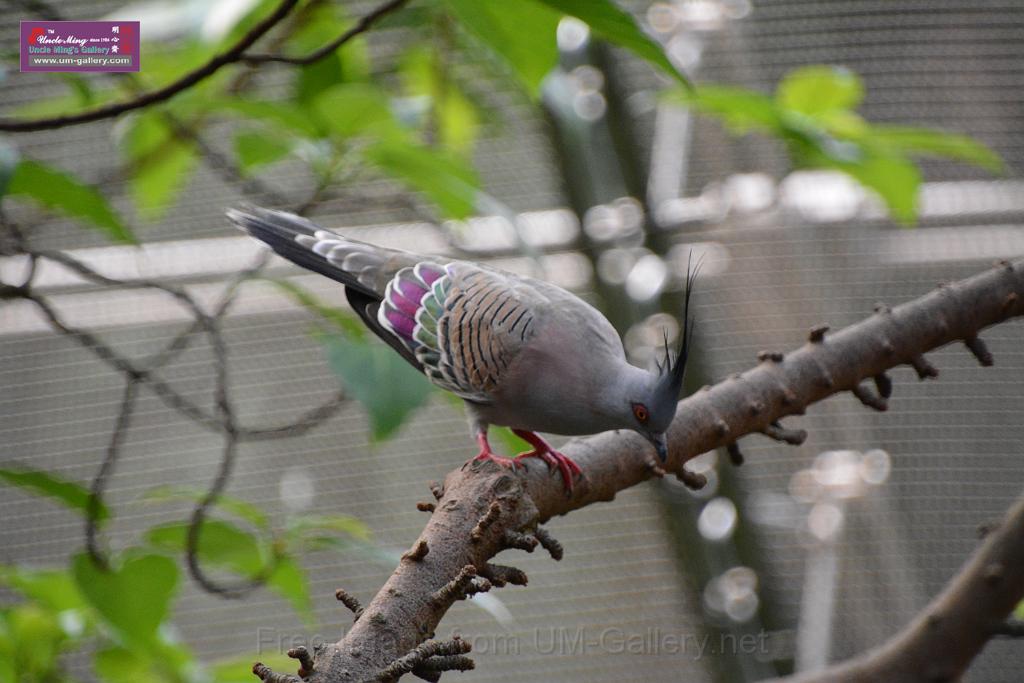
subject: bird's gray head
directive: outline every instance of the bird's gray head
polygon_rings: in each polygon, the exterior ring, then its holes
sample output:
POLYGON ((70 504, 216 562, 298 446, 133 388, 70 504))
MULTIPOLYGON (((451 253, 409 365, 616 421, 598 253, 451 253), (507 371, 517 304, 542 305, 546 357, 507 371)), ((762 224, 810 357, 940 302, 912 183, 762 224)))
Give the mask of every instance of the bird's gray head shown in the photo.
POLYGON ((665 434, 674 418, 682 386, 695 323, 689 316, 690 297, 699 266, 691 270, 688 264, 682 328, 678 352, 673 356, 666 339, 663 360, 657 363, 657 372, 645 372, 634 381, 628 397, 630 414, 628 426, 649 440, 654 446, 662 463, 667 459, 667 446, 665 434))

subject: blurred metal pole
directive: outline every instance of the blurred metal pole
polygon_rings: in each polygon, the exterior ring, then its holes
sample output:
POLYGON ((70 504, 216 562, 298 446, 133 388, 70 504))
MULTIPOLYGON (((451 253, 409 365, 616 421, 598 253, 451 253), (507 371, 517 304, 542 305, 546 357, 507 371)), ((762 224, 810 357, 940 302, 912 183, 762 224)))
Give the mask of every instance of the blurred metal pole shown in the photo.
MULTIPOLYGON (((570 202, 581 222, 581 250, 591 259, 595 272, 594 284, 599 304, 622 334, 654 312, 682 310, 679 293, 656 295, 642 302, 631 298, 624 287, 605 281, 600 274, 601 256, 613 251, 639 250, 661 260, 679 235, 677 230, 663 229, 653 223, 657 203, 677 197, 685 183, 691 123, 690 112, 673 104, 658 105, 655 151, 649 167, 644 168, 627 99, 634 96, 619 79, 619 70, 607 48, 591 43, 587 26, 566 18, 559 29, 560 67, 548 77, 541 96, 553 130, 553 144, 559 156, 570 202), (613 203, 627 197, 644 207, 641 232, 597 239, 588 220, 594 208, 613 203)), ((698 516, 706 504, 672 480, 656 487, 681 567, 688 577, 683 583, 699 615, 703 610, 703 589, 733 570, 760 566, 749 527, 740 520, 731 536, 709 542, 697 530, 698 516)), ((746 636, 763 634, 764 626, 757 612, 740 620, 705 618, 703 629, 712 641, 722 645, 705 664, 718 681, 749 681, 783 673, 754 654, 724 645, 746 636)), ((701 375, 698 356, 688 383, 691 391, 701 375)), ((718 495, 732 496, 731 486, 723 486, 718 495)))
MULTIPOLYGON (((580 21, 566 17, 558 27, 560 65, 546 77, 542 90, 542 102, 552 127, 554 147, 560 160, 565 187, 571 206, 579 218, 581 228, 580 249, 590 259, 596 275, 601 252, 606 247, 593 239, 587 225, 592 209, 631 194, 623 163, 616 152, 619 148, 609 121, 609 102, 606 93, 606 74, 594 65, 597 48, 592 42, 589 28, 580 21)), ((619 332, 623 333, 640 318, 622 288, 614 286, 595 275, 594 283, 599 305, 619 332)))
POLYGON ((685 184, 689 168, 689 155, 692 130, 692 115, 689 109, 671 102, 664 101, 657 103, 647 193, 647 202, 655 216, 659 215, 659 208, 666 201, 680 197, 685 184))
POLYGON ((808 550, 796 640, 796 672, 811 672, 824 669, 828 665, 833 634, 833 616, 839 571, 838 554, 838 538, 834 536, 815 542, 808 550))

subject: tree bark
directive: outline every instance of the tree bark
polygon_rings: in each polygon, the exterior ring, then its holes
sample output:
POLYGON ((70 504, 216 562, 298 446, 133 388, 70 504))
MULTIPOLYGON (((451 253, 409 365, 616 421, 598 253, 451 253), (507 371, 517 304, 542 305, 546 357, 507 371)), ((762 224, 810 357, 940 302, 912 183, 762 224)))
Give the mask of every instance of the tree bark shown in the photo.
MULTIPOLYGON (((992 360, 977 334, 984 328, 1024 314, 1024 261, 1000 264, 969 279, 950 284, 892 310, 880 305, 874 315, 831 336, 824 325, 812 330, 806 345, 788 354, 762 352, 758 366, 681 400, 668 436, 669 454, 661 470, 647 441, 631 432, 612 432, 572 441, 562 450, 579 464, 584 475, 571 495, 566 495, 560 478, 537 460, 515 473, 488 462, 474 462, 448 474, 443 486, 433 486, 437 504, 416 544, 341 641, 316 651, 307 680, 322 683, 395 679, 408 671, 434 681, 442 670, 471 667, 464 641, 426 642, 452 603, 468 594, 508 583, 525 584, 526 576, 517 569, 489 564, 495 554, 510 547, 531 550, 538 542, 559 558, 562 550, 538 524, 598 501, 611 501, 617 492, 670 470, 693 486, 701 483, 683 467, 688 460, 714 448, 733 446, 738 438, 756 432, 787 442, 801 442, 803 433, 782 428, 778 422, 831 395, 849 390, 870 407, 884 411, 891 384, 884 372, 899 365, 911 365, 923 380, 938 373, 924 358, 925 353, 955 341, 963 341, 983 366, 992 360), (877 394, 861 383, 874 378, 877 394)), ((1019 504, 1002 530, 994 535, 955 583, 916 622, 880 650, 824 676, 804 677, 803 681, 921 680, 925 664, 933 667, 936 681, 955 679, 1024 594, 1024 512, 1019 504)), ((263 666, 258 673, 265 681, 297 680, 268 672, 263 666)))

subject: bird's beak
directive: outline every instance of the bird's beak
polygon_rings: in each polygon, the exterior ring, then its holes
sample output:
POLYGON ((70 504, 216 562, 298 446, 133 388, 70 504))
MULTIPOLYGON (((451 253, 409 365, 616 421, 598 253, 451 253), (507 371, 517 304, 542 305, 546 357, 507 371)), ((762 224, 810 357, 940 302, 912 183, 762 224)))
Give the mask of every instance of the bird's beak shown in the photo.
POLYGON ((649 434, 648 438, 654 446, 657 454, 662 463, 666 462, 668 453, 665 435, 663 434, 649 434))

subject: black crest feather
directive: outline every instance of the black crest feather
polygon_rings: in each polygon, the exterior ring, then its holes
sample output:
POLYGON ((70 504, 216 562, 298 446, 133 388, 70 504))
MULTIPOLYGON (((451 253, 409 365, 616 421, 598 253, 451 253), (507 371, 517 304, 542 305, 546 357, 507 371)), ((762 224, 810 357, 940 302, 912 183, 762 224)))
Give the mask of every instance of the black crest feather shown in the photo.
POLYGON ((668 346, 667 333, 665 334, 664 361, 657 363, 660 375, 657 392, 660 398, 666 400, 677 401, 681 391, 688 357, 692 344, 692 336, 696 326, 696 321, 691 317, 689 309, 695 282, 698 276, 701 266, 701 259, 694 266, 691 251, 687 263, 687 273, 685 286, 683 315, 680 345, 675 357, 668 346))

